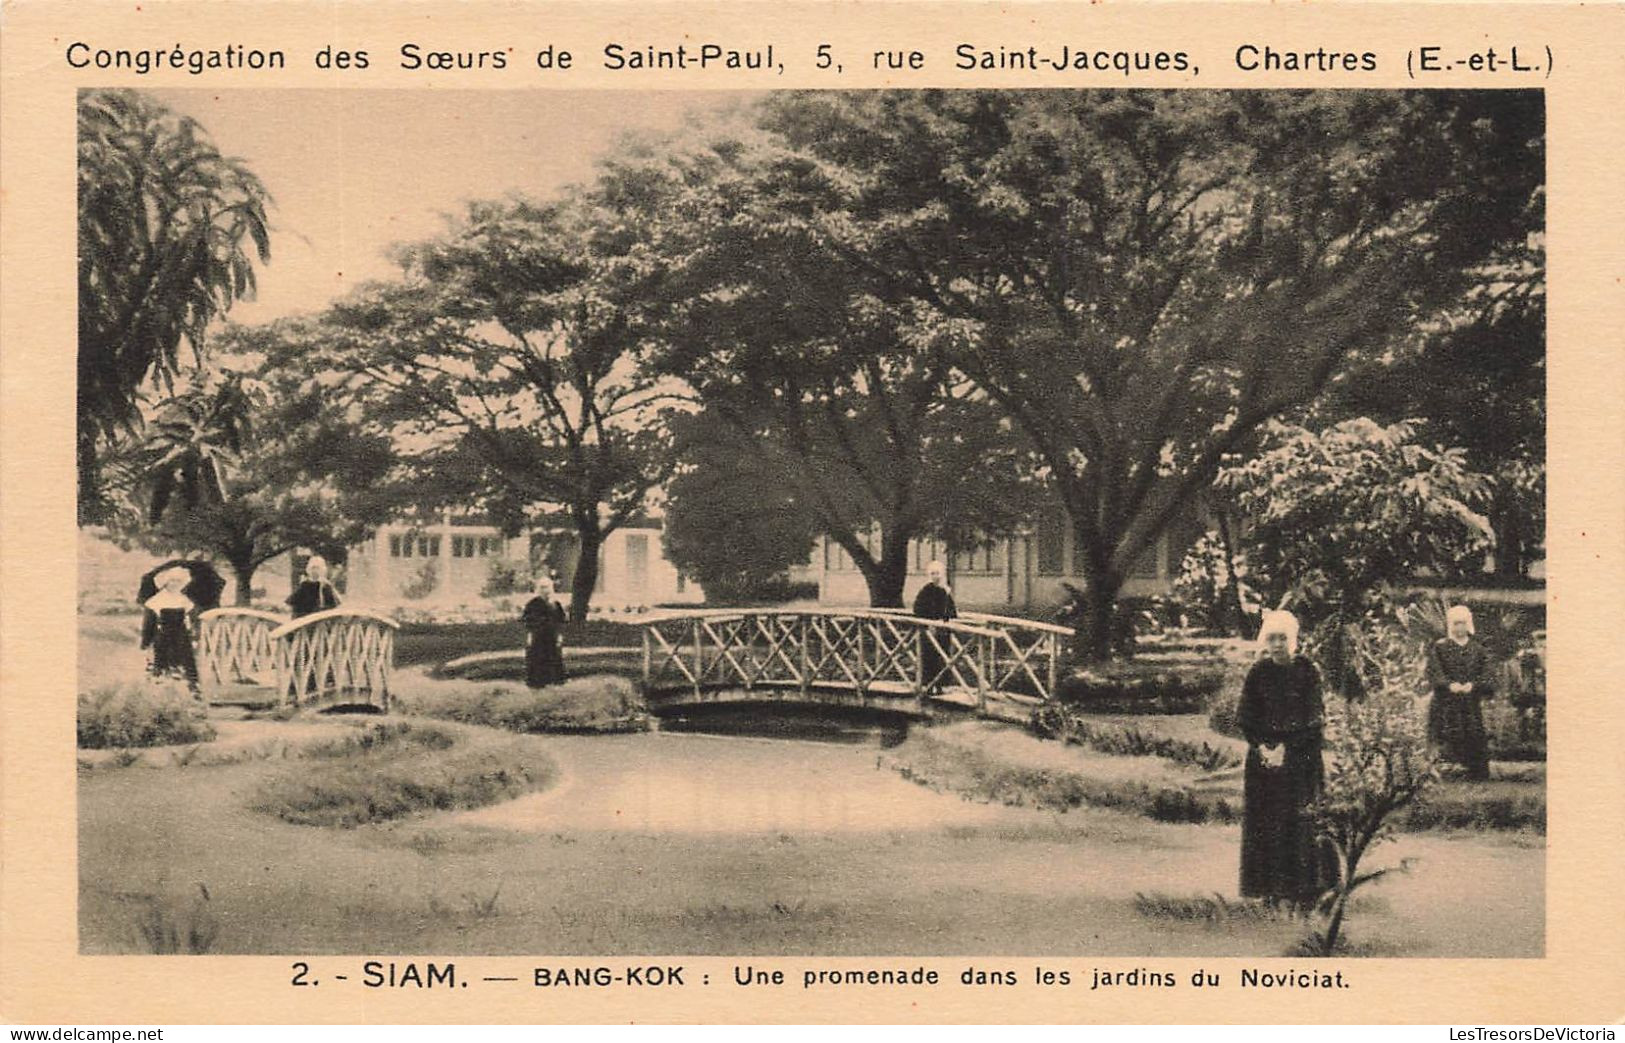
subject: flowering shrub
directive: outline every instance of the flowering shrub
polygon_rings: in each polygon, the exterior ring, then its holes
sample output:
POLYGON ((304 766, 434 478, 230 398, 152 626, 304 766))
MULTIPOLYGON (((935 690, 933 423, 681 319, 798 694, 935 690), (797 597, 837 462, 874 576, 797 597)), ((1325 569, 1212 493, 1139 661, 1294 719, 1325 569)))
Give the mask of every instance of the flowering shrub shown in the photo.
POLYGON ((1390 872, 1388 868, 1361 873, 1360 863, 1371 848, 1393 837, 1396 813, 1419 802, 1440 774, 1427 739, 1425 715, 1416 695, 1424 690, 1423 651, 1399 627, 1381 625, 1349 632, 1353 667, 1359 672, 1365 697, 1352 701, 1327 699, 1324 792, 1311 810, 1321 832, 1337 853, 1338 882, 1320 903, 1327 925, 1310 938, 1308 949, 1322 955, 1334 954, 1350 897, 1357 888, 1390 872))
POLYGON ((1232 574, 1241 603, 1239 607, 1244 614, 1255 614, 1259 608, 1257 594, 1248 582, 1248 570, 1245 553, 1239 551, 1232 557, 1226 554, 1220 533, 1210 531, 1202 536, 1183 557, 1173 593, 1193 617, 1192 622, 1211 632, 1223 632, 1229 630, 1234 608, 1231 594, 1232 574))

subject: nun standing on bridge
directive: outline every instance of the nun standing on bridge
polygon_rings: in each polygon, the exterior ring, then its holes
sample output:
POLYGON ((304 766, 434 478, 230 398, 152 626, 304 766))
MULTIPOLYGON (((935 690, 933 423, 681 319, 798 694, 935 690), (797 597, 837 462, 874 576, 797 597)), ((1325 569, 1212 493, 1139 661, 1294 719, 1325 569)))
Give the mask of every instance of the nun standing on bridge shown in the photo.
POLYGON ((304 570, 304 579, 286 600, 294 619, 319 612, 338 608, 340 600, 333 585, 329 580, 329 567, 324 557, 313 554, 306 563, 304 570))
MULTIPOLYGON (((945 568, 942 562, 933 560, 928 567, 928 583, 916 594, 911 613, 918 618, 952 622, 958 615, 954 598, 944 583, 945 568)), ((940 677, 944 669, 943 653, 938 650, 937 643, 947 650, 952 637, 947 632, 934 629, 921 632, 920 661, 922 682, 926 690, 934 692, 940 690, 946 678, 940 677)))
POLYGON ((566 617, 564 609, 554 598, 554 583, 550 576, 545 575, 535 580, 535 595, 526 605, 523 611, 522 620, 527 632, 526 645, 526 682, 530 688, 539 688, 562 683, 566 679, 562 651, 563 638, 562 631, 566 617))

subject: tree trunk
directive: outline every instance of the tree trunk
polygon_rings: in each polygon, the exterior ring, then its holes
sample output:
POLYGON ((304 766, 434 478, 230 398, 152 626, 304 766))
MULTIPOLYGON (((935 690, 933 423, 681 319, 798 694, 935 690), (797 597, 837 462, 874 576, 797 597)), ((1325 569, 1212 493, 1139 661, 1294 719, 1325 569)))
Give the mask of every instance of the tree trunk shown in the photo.
POLYGON ((571 596, 568 616, 573 623, 586 621, 591 600, 599 575, 599 553, 603 543, 603 534, 595 530, 585 531, 578 529, 578 554, 571 585, 571 596))
POLYGON ((894 535, 889 531, 883 534, 880 559, 864 573, 869 592, 871 607, 904 607, 903 595, 907 577, 909 538, 903 534, 894 535))
MULTIPOLYGON (((1245 608, 1241 597, 1239 580, 1236 573, 1234 547, 1231 529, 1226 512, 1220 510, 1217 514, 1217 523, 1224 554, 1227 577, 1226 590, 1226 611, 1231 617, 1227 631, 1243 638, 1252 638, 1245 608)), ((1222 628, 1225 621, 1219 621, 1222 628)))
POLYGON ((1114 635, 1119 624, 1117 598, 1120 582, 1109 576, 1089 576, 1082 592, 1081 612, 1077 617, 1074 644, 1076 658, 1083 663, 1099 663, 1110 659, 1114 650, 1114 635))
POLYGON ((1494 551, 1495 575, 1504 580, 1514 580, 1522 578, 1525 568, 1520 520, 1516 508, 1497 512, 1492 518, 1492 526, 1496 539, 1496 545, 1494 551))
POLYGON ((235 599, 234 604, 238 607, 251 607, 253 594, 252 580, 256 570, 256 566, 252 561, 246 562, 232 561, 231 566, 236 585, 235 599))

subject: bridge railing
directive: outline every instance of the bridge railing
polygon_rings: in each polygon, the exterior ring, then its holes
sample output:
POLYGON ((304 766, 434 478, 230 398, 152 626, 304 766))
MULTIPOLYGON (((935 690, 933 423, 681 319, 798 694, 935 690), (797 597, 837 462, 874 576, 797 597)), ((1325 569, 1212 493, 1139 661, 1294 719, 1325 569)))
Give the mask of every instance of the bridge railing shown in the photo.
POLYGON ((1055 689, 1063 628, 1004 628, 963 621, 931 621, 892 611, 721 610, 668 613, 643 618, 643 678, 647 690, 741 687, 844 688, 864 694, 923 695, 955 691, 971 694, 982 709, 990 696, 1049 700, 1055 689))
POLYGON ((340 608, 314 613, 282 624, 270 633, 275 659, 275 677, 279 698, 299 705, 316 698, 334 696, 387 709, 394 650, 394 636, 400 625, 387 617, 364 611, 340 608))
MULTIPOLYGON (((1060 678, 1062 658, 1068 642, 1075 632, 1066 626, 1023 618, 976 612, 960 612, 956 619, 976 626, 999 631, 1004 634, 1005 640, 994 643, 993 664, 993 686, 1002 692, 1047 701, 1054 698, 1060 678)), ((877 608, 870 611, 913 618, 906 608, 877 608)))
POLYGON ((270 633, 287 621, 285 617, 252 608, 222 607, 200 613, 200 633, 198 662, 201 682, 206 686, 217 688, 232 685, 270 686, 275 678, 275 655, 270 633))

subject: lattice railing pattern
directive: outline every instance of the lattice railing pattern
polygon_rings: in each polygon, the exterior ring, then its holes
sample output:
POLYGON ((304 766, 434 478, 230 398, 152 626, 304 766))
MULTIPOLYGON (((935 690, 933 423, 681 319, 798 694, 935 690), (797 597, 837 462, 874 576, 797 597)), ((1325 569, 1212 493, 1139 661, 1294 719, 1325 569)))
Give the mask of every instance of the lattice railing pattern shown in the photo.
POLYGON ((983 707, 989 697, 1048 700, 1055 690, 1062 628, 1016 620, 997 622, 936 622, 887 611, 719 611, 666 614, 644 620, 644 685, 649 690, 779 687, 853 690, 861 694, 910 695, 922 699, 933 694, 968 693, 983 707))
POLYGON ((199 668, 201 682, 206 686, 247 685, 270 686, 275 680, 275 656, 271 633, 286 621, 285 617, 250 608, 224 607, 207 611, 200 615, 199 668))
POLYGON ((270 636, 274 646, 277 688, 281 699, 299 705, 315 699, 336 699, 388 708, 390 674, 393 662, 394 635, 399 625, 388 618, 369 613, 341 608, 308 615, 278 627, 270 636))

